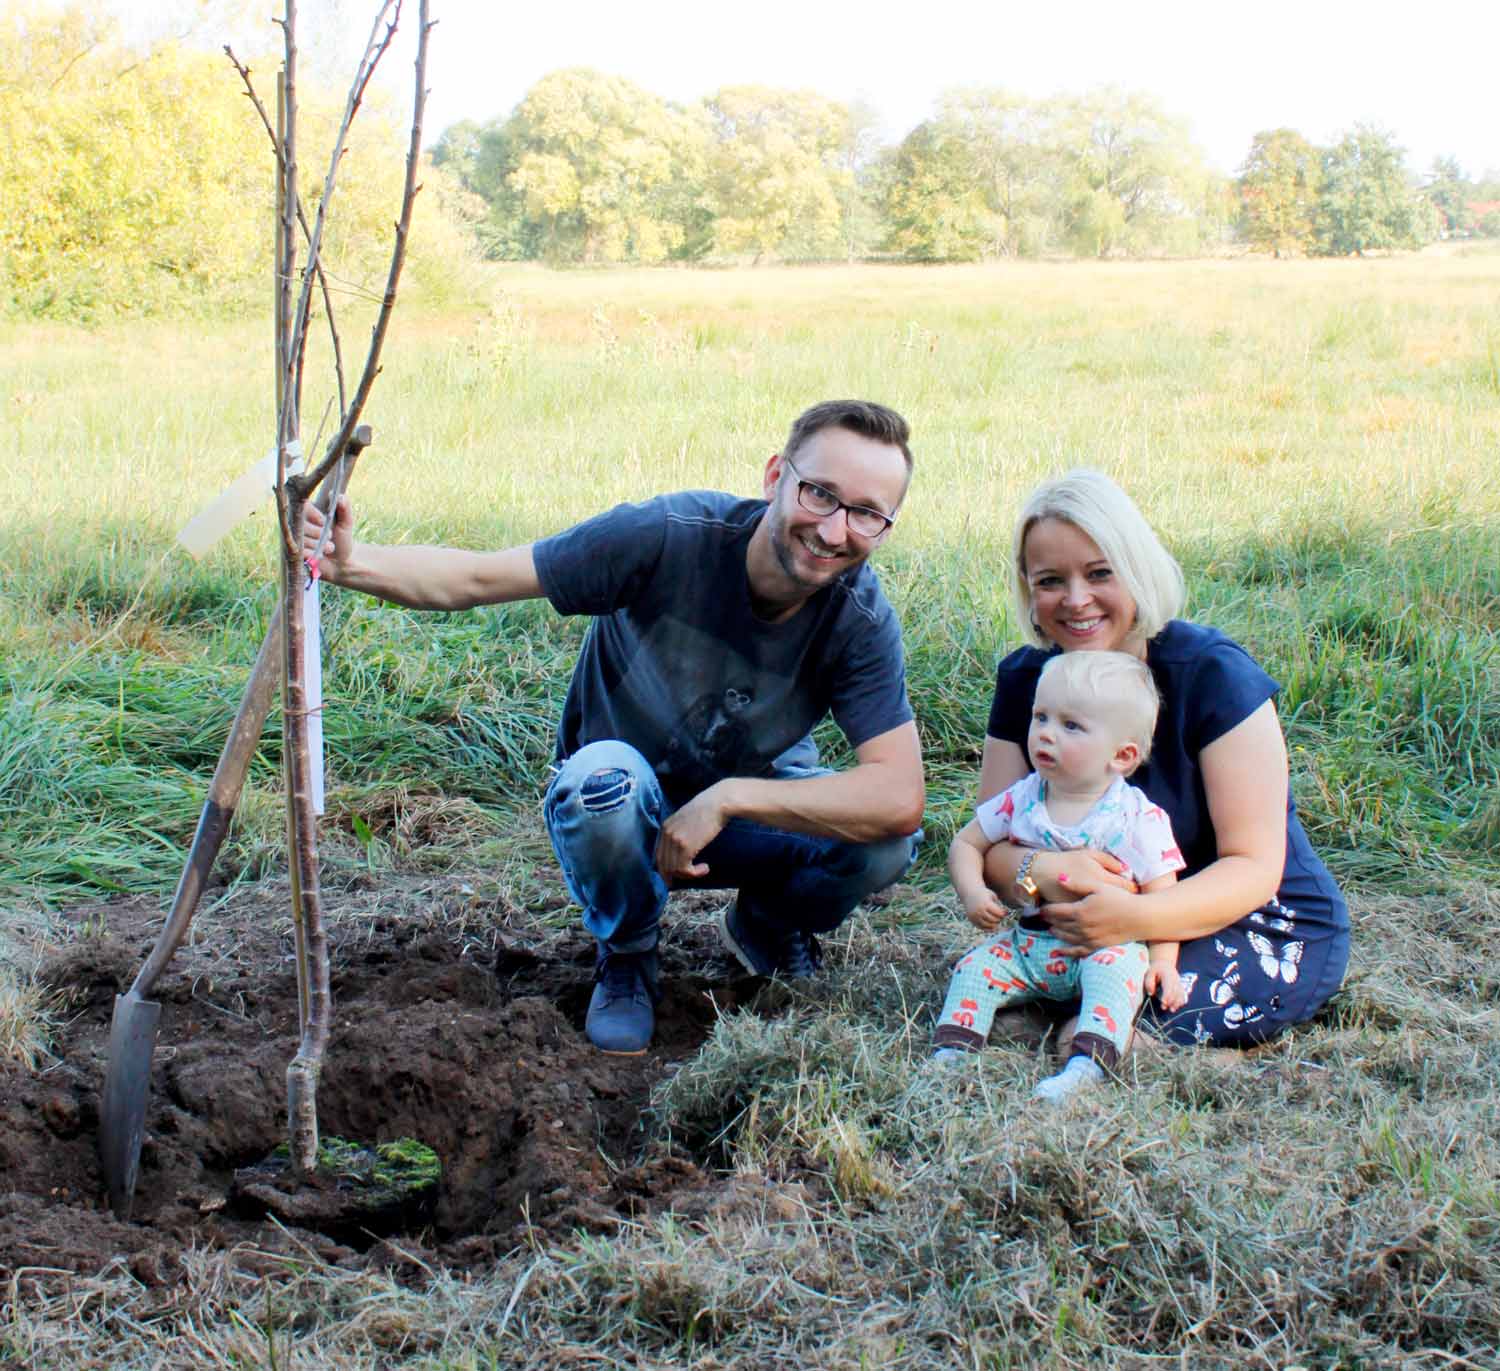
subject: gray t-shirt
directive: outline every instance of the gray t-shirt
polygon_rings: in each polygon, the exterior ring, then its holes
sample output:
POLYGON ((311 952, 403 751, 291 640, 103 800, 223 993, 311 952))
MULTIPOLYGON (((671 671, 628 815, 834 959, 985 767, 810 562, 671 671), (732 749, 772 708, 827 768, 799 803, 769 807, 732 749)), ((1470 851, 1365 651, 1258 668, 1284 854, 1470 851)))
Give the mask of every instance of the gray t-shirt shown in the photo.
POLYGON ((807 734, 830 711, 853 747, 913 719, 906 693, 899 626, 871 568, 863 564, 820 590, 787 622, 765 624, 752 611, 745 564, 747 544, 767 508, 766 502, 699 490, 617 507, 535 544, 535 564, 544 593, 558 613, 594 615, 571 681, 558 734, 559 761, 590 742, 616 738, 635 746, 655 768, 668 799, 679 804, 725 776, 766 776, 795 745, 798 764, 816 763, 807 734))

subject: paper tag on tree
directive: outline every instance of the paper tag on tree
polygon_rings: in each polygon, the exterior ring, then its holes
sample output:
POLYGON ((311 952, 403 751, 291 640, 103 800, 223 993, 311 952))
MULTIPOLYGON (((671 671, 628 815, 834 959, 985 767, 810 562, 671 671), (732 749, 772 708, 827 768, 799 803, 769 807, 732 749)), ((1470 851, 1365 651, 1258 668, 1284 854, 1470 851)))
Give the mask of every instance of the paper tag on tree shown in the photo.
MULTIPOLYGON (((229 485, 200 510, 179 532, 176 540, 194 559, 199 559, 232 529, 255 512, 275 488, 277 456, 274 448, 269 454, 229 485)), ((303 452, 299 439, 287 444, 287 475, 301 471, 303 452)))
POLYGON ((303 602, 305 633, 304 682, 307 717, 307 735, 310 769, 313 814, 323 816, 325 805, 324 750, 323 746, 321 640, 320 621, 320 581, 313 577, 303 591, 303 602))

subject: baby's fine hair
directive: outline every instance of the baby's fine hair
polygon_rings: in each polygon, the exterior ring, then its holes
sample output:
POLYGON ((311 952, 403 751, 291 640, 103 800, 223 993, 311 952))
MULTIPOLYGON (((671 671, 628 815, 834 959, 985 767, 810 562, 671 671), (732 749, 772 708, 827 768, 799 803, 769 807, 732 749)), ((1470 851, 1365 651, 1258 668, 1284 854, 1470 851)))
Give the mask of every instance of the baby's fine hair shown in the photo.
POLYGON ((1061 687, 1069 697, 1083 704, 1107 706, 1122 729, 1122 741, 1134 742, 1140 750, 1138 765, 1149 758, 1160 704, 1160 696, 1149 668, 1142 660, 1128 653, 1116 651, 1076 650, 1055 655, 1045 663, 1037 685, 1045 681, 1061 687))

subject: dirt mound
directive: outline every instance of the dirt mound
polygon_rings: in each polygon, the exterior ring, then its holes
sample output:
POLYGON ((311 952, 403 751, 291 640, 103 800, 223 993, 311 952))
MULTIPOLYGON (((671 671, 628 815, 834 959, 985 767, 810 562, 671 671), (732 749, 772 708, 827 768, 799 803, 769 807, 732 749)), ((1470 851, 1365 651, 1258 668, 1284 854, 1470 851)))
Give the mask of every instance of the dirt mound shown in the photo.
MULTIPOLYGON (((515 917, 475 924, 468 886, 456 882, 413 886, 399 905, 383 882, 376 914, 368 892, 331 895, 336 1019, 319 1094, 322 1131, 367 1143, 414 1136, 437 1150, 444 1172, 432 1226, 417 1238, 422 1251, 449 1265, 470 1265, 512 1248, 528 1228, 613 1230, 622 1219, 724 1184, 651 1141, 641 1115, 653 1084, 705 1040, 718 1012, 747 1004, 758 983, 737 978, 719 948, 702 896, 673 905, 663 943, 663 990, 654 1049, 639 1058, 606 1057, 589 1046, 581 1029, 591 987, 593 944, 581 931, 515 917)), ((46 956, 39 975, 72 999, 68 1022, 54 1045, 57 1061, 36 1073, 8 1063, 0 1071, 0 1281, 21 1268, 91 1273, 121 1262, 147 1284, 170 1283, 188 1246, 304 1244, 326 1259, 356 1264, 367 1255, 321 1234, 288 1232, 236 1211, 229 1189, 234 1169, 257 1162, 284 1139, 285 1069, 295 1049, 298 1007, 284 884, 240 893, 198 926, 194 945, 181 950, 152 995, 163 1007, 133 1221, 117 1222, 105 1204, 96 1152, 99 1103, 114 995, 129 986, 161 924, 161 905, 139 899, 74 912, 88 934, 46 956)))

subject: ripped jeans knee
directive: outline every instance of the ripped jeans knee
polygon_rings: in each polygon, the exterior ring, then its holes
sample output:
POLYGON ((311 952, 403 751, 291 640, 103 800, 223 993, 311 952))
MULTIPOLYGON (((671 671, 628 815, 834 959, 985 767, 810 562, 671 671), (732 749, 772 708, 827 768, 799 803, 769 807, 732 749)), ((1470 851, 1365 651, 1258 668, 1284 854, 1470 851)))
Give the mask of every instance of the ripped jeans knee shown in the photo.
POLYGON ((544 819, 570 894, 584 908, 584 924, 600 942, 624 944, 652 937, 668 891, 655 868, 655 850, 665 810, 658 780, 643 756, 633 747, 617 740, 605 740, 586 745, 560 766, 544 801, 544 819))
POLYGON ((618 768, 602 768, 587 776, 578 788, 578 802, 584 813, 594 815, 606 814, 617 810, 629 801, 635 790, 635 779, 629 772, 618 768))

